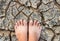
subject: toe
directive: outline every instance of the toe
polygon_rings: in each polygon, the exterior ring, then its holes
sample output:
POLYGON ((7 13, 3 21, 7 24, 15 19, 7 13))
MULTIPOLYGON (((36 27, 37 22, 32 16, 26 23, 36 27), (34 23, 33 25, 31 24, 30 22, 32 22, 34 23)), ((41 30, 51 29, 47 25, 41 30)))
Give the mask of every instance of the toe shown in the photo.
POLYGON ((22 19, 22 25, 24 25, 24 19, 22 19))
POLYGON ((38 28, 40 29, 40 24, 38 24, 38 28))
POLYGON ((20 24, 19 20, 18 22, 17 20, 17 26, 21 25, 20 24))
POLYGON ((22 25, 22 18, 20 21, 20 25, 22 25))
POLYGON ((35 19, 33 25, 35 25, 36 27, 37 23, 37 19, 36 21, 35 19))
POLYGON ((14 28, 16 32, 17 27, 17 23, 15 23, 14 28))
POLYGON ((42 28, 39 22, 37 22, 37 26, 39 30, 40 29, 41 31, 42 28))
POLYGON ((29 26, 32 26, 33 25, 33 21, 31 19, 29 22, 29 26))
POLYGON ((27 23, 26 20, 23 21, 25 27, 26 25, 27 27, 27 23))
POLYGON ((38 27, 40 31, 42 30, 42 26, 39 24, 38 23, 38 27))
POLYGON ((36 25, 39 26, 39 22, 37 21, 36 25))
POLYGON ((19 19, 19 25, 21 25, 21 21, 19 19))

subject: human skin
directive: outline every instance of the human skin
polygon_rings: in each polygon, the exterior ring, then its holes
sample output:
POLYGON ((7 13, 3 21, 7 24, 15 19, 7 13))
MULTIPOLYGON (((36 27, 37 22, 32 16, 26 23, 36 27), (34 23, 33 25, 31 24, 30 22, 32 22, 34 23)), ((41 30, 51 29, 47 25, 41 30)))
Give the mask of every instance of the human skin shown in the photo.
MULTIPOLYGON (((27 41, 27 25, 27 21, 23 20, 18 20, 20 21, 17 21, 14 28, 15 28, 15 33, 18 40, 19 41, 27 41)), ((29 22, 29 40, 28 41, 38 41, 38 40, 40 36, 41 31, 41 27, 38 21, 36 20, 34 20, 34 23, 31 19, 29 22)))

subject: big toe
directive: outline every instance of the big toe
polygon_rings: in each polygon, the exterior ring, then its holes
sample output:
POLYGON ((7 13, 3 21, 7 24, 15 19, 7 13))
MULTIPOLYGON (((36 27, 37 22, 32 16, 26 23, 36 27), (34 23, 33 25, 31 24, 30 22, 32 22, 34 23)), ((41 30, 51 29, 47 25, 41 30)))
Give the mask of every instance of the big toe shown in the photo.
POLYGON ((24 26, 27 26, 27 21, 25 19, 23 22, 24 26))
POLYGON ((33 21, 31 19, 29 22, 29 26, 32 26, 33 25, 33 21))

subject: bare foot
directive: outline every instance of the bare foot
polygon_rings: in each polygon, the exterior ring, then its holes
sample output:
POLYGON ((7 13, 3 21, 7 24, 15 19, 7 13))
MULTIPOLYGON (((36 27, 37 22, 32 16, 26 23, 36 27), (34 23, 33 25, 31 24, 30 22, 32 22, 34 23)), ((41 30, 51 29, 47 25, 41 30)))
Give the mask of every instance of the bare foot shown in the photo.
POLYGON ((41 31, 41 27, 38 21, 34 20, 34 22, 31 20, 30 19, 29 26, 29 41, 38 41, 38 40, 40 36, 41 31))
POLYGON ((17 24, 16 22, 14 29, 15 27, 15 33, 18 40, 19 41, 27 41, 27 22, 24 20, 19 20, 18 22, 17 20, 17 24))

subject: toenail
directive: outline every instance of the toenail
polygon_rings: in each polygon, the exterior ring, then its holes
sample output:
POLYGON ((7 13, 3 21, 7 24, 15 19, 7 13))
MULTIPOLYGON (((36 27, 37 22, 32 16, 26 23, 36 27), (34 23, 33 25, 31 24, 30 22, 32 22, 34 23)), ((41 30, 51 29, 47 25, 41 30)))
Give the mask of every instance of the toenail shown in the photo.
POLYGON ((29 21, 32 22, 32 20, 29 21))

